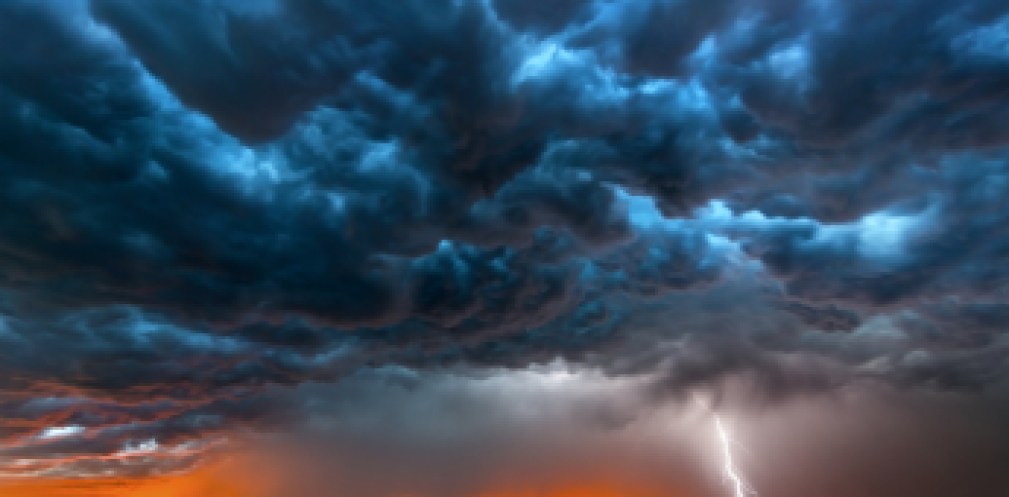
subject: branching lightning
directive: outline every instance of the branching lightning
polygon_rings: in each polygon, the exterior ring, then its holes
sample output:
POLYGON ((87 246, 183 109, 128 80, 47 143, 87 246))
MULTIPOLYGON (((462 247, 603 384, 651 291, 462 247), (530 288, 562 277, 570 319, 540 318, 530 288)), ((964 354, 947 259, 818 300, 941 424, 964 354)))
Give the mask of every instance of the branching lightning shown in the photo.
POLYGON ((719 417, 715 414, 715 424, 722 450, 723 462, 723 469, 725 476, 733 486, 733 497, 744 497, 757 495, 757 492, 748 486, 736 467, 732 455, 733 440, 719 417))

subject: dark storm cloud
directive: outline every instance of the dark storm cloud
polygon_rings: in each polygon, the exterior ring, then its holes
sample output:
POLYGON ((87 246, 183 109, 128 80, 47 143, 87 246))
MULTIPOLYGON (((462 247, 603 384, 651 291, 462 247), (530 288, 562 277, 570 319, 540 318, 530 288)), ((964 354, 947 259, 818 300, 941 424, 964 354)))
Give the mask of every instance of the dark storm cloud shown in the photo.
POLYGON ((753 217, 747 221, 745 215, 730 222, 729 231, 740 229, 745 249, 762 260, 772 272, 784 282, 789 293, 808 300, 834 303, 870 310, 900 307, 953 294, 971 298, 992 298, 1005 292, 1005 239, 1003 235, 1007 220, 996 206, 997 198, 1006 194, 1006 160, 985 155, 957 155, 949 156, 933 168, 912 168, 892 178, 898 185, 878 187, 895 193, 912 186, 914 192, 903 196, 892 195, 889 205, 847 222, 818 222, 809 218, 798 219, 753 217))
POLYGON ((3 450, 9 457, 110 453, 152 438, 165 446, 210 438, 237 426, 256 431, 301 421, 308 396, 297 385, 362 381, 354 371, 391 364, 427 370, 522 368, 560 358, 617 376, 650 375, 643 405, 699 389, 716 391, 742 378, 756 404, 879 382, 924 389, 987 392, 1004 376, 1008 236, 1004 200, 1009 191, 1009 50, 1009 12, 1000 2, 585 1, 162 1, 80 0, 57 5, 15 1, 0 7, 0 59, 0 367, 3 450), (80 425, 88 436, 55 440, 33 439, 47 427, 80 425))
POLYGON ((40 386, 63 386, 64 394, 87 393, 140 399, 164 395, 169 398, 199 398, 217 389, 249 382, 282 381, 287 369, 297 370, 297 363, 286 363, 284 356, 229 337, 219 337, 176 327, 166 323, 146 320, 135 311, 128 309, 104 309, 71 314, 54 319, 11 320, 7 322, 11 336, 4 339, 3 365, 6 391, 12 393, 17 389, 28 389, 27 394, 40 386))
MULTIPOLYGON (((877 149, 909 144, 923 150, 1005 144, 985 122, 1005 113, 1004 102, 1005 60, 983 59, 964 48, 974 29, 996 22, 1005 9, 997 2, 931 2, 925 6, 915 2, 896 2, 888 5, 860 1, 821 5, 818 11, 796 10, 787 30, 794 37, 777 40, 778 44, 760 53, 764 60, 753 57, 727 71, 743 78, 739 95, 745 107, 761 119, 810 147, 862 146, 877 149), (810 17, 819 18, 820 22, 800 24, 810 17), (790 70, 797 81, 788 81, 790 70)), ((752 47, 731 47, 736 50, 752 51, 752 47)))

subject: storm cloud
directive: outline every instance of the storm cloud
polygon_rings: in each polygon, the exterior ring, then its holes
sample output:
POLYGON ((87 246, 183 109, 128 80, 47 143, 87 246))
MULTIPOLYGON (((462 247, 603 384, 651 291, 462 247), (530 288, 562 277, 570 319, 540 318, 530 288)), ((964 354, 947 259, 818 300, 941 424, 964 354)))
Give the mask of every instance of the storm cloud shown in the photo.
MULTIPOLYGON (((364 467, 387 459, 391 475, 414 464, 425 450, 445 449, 426 476, 405 469, 395 486, 353 478, 356 495, 475 495, 532 454, 554 461, 584 451, 626 451, 659 424, 657 412, 695 427, 697 397, 752 427, 776 425, 771 412, 817 434, 831 401, 866 415, 864 425, 840 423, 860 437, 823 468, 790 479, 787 460, 753 461, 755 480, 781 495, 809 495, 817 482, 834 482, 831 496, 912 494, 907 478, 871 491, 836 483, 845 475, 879 475, 858 462, 872 442, 863 431, 904 421, 934 435, 936 446, 971 454, 915 495, 1004 496, 1009 482, 991 466, 1007 453, 1009 434, 990 420, 1007 413, 1009 295, 1009 9, 1002 1, 566 0, 414 0, 402 1, 252 0, 11 2, 0 4, 0 91, 0 478, 168 474, 194 468, 237 440, 321 462, 304 496, 325 489, 326 466, 364 467), (445 473, 454 461, 472 460, 472 480, 445 473), (499 460, 489 456, 481 438, 505 444, 499 460)), ((682 488, 702 496, 719 490, 684 446, 668 454, 651 445, 630 459, 672 458, 682 488)), ((919 441, 899 437, 886 444, 907 474, 941 463, 913 456, 919 441)), ((601 458, 551 468, 558 473, 605 464, 601 458)), ((649 472, 648 485, 673 485, 649 472)), ((756 435, 760 448, 779 443, 756 435)))

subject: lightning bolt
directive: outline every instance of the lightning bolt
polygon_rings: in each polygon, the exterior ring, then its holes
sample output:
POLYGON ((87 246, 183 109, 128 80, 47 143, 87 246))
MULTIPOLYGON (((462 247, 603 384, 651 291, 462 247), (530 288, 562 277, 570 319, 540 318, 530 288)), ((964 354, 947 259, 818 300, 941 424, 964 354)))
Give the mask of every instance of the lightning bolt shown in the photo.
POLYGON ((732 454, 732 447, 734 444, 730 434, 723 424, 719 416, 714 415, 715 425, 722 451, 723 461, 723 469, 725 476, 730 482, 733 488, 733 497, 739 497, 756 496, 757 492, 748 486, 738 469, 736 468, 732 454))

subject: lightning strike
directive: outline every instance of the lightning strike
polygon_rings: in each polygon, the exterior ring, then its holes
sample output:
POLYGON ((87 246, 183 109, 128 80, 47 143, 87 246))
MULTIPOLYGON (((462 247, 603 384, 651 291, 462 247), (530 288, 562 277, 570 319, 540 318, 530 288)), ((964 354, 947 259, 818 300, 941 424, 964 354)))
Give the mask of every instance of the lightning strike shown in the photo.
POLYGON ((756 491, 749 487, 735 466, 734 460, 732 456, 732 447, 733 443, 731 436, 719 417, 715 414, 715 424, 722 450, 723 462, 723 469, 725 476, 733 486, 733 497, 744 497, 757 495, 756 491))

